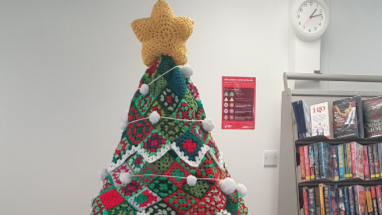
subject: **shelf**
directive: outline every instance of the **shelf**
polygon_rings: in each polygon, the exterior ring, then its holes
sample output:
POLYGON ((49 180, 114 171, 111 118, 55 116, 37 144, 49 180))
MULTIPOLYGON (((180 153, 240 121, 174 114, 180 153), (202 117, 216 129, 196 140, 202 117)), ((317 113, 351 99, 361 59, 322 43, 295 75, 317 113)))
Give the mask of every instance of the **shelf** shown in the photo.
POLYGON ((340 138, 332 139, 328 139, 327 137, 323 136, 312 136, 314 137, 310 137, 296 140, 295 143, 297 145, 303 145, 315 143, 319 142, 323 142, 334 145, 339 144, 351 142, 356 142, 365 145, 369 144, 382 143, 382 136, 380 136, 369 138, 360 138, 356 136, 349 136, 340 138))
POLYGON ((334 181, 327 179, 320 179, 308 181, 300 182, 298 185, 298 187, 306 187, 317 186, 321 183, 328 185, 348 186, 349 185, 373 185, 382 184, 382 178, 373 179, 369 180, 364 180, 357 178, 352 178, 354 179, 349 179, 338 181, 334 181))

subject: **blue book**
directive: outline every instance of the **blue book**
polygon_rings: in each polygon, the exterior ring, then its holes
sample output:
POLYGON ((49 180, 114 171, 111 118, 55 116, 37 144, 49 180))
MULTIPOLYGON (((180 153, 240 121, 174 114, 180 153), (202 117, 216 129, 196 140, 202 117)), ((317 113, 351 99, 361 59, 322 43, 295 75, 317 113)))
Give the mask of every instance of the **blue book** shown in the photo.
POLYGON ((309 146, 308 144, 309 161, 309 165, 310 173, 311 180, 317 179, 315 178, 315 174, 314 163, 315 163, 314 156, 314 144, 310 144, 309 146))
POLYGON ((319 179, 321 178, 320 169, 319 151, 319 143, 314 143, 313 145, 314 161, 315 178, 315 179, 319 179))
POLYGON ((336 151, 338 151, 338 155, 337 157, 338 161, 339 173, 339 180, 343 180, 345 179, 344 162, 344 154, 343 145, 337 145, 338 150, 336 151))
POLYGON ((323 142, 319 142, 321 143, 318 143, 319 153, 320 169, 320 173, 321 179, 330 179, 332 178, 332 174, 331 163, 330 149, 332 147, 328 144, 323 142))
POLYGON ((344 195, 345 211, 345 215, 350 215, 350 211, 349 196, 349 187, 344 187, 344 195))
POLYGON ((303 137, 301 136, 302 134, 302 130, 300 120, 299 113, 298 102, 296 101, 291 103, 293 104, 292 105, 295 117, 297 128, 298 138, 299 138, 303 137))
POLYGON ((353 186, 348 186, 348 192, 349 190, 348 195, 349 201, 350 211, 350 215, 355 215, 355 202, 354 195, 353 186))

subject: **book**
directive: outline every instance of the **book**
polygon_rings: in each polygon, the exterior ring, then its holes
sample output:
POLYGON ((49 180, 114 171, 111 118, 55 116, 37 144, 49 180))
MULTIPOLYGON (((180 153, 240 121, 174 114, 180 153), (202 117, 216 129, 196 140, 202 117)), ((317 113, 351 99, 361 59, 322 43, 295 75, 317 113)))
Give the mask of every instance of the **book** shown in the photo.
POLYGON ((316 214, 318 215, 322 214, 321 213, 320 196, 320 192, 319 187, 315 187, 314 190, 315 194, 315 198, 316 214))
POLYGON ((306 181, 310 181, 310 172, 309 157, 308 147, 306 144, 304 147, 304 153, 305 165, 304 163, 305 167, 305 171, 306 181))
POLYGON ((343 180, 345 179, 344 164, 344 154, 343 145, 337 145, 338 157, 339 173, 339 180, 343 180))
POLYGON ((303 121, 304 124, 306 128, 306 132, 305 136, 308 137, 310 137, 312 133, 311 124, 310 108, 304 100, 301 100, 302 107, 304 120, 303 121))
POLYGON ((352 97, 351 97, 339 100, 333 102, 333 106, 336 105, 340 105, 341 107, 346 109, 348 104, 352 102, 355 102, 355 113, 357 120, 358 137, 363 138, 364 138, 363 119, 363 115, 362 100, 360 96, 354 96, 352 97))
POLYGON ((323 184, 319 184, 319 188, 320 202, 320 213, 321 211, 320 215, 324 215, 326 214, 325 201, 325 190, 324 192, 325 185, 323 184))
POLYGON ((318 104, 312 105, 311 104, 310 109, 312 128, 312 136, 318 136, 320 135, 325 136, 330 139, 330 132, 329 113, 328 102, 318 104))
POLYGON ((351 143, 347 143, 345 144, 346 148, 346 152, 345 167, 345 178, 352 178, 352 161, 351 156, 352 158, 351 147, 351 143))
POLYGON ((297 128, 298 138, 302 138, 302 129, 301 120, 299 116, 299 108, 298 101, 294 101, 296 102, 292 102, 292 106, 295 118, 297 128))
POLYGON ((319 143, 314 143, 313 145, 314 161, 315 178, 318 179, 320 179, 321 178, 320 169, 319 151, 319 143))
POLYGON ((331 209, 330 202, 330 187, 331 186, 328 185, 324 186, 324 193, 325 209, 325 214, 330 214, 331 209))
POLYGON ((352 166, 353 178, 357 178, 364 179, 364 170, 363 151, 363 147, 362 145, 355 142, 353 142, 351 143, 352 157, 352 166))
POLYGON ((339 215, 345 215, 346 208, 345 207, 345 195, 344 193, 345 187, 342 187, 338 188, 338 205, 339 215))
POLYGON ((331 152, 332 164, 331 169, 332 167, 333 179, 336 181, 340 180, 339 179, 338 158, 337 153, 338 155, 337 148, 338 150, 337 146, 333 145, 335 146, 331 146, 331 152))
POLYGON ((349 196, 349 187, 345 186, 347 187, 344 187, 344 197, 345 211, 345 215, 350 215, 350 211, 349 196))
POLYGON ((320 168, 320 178, 323 179, 331 179, 332 177, 332 172, 331 168, 329 168, 331 163, 330 160, 330 145, 326 143, 322 142, 318 143, 319 152, 320 168))
POLYGON ((354 191, 354 187, 352 186, 348 186, 349 201, 350 209, 350 215, 355 215, 356 211, 355 204, 354 191))
POLYGON ((380 185, 376 185, 378 186, 375 186, 377 198, 378 211, 380 215, 382 215, 382 190, 380 185))
POLYGON ((337 214, 339 213, 338 209, 339 211, 338 202, 338 190, 337 185, 333 185, 331 186, 330 187, 330 194, 329 198, 330 206, 330 214, 337 214))
POLYGON ((314 162, 315 162, 314 157, 314 152, 313 148, 314 148, 313 144, 309 144, 311 145, 308 145, 309 162, 310 174, 310 179, 313 180, 315 179, 315 175, 314 162))
POLYGON ((356 214, 360 214, 361 215, 367 214, 367 206, 366 201, 365 188, 362 186, 358 185, 354 185, 354 196, 355 202, 356 214))
POLYGON ((378 146, 378 154, 379 162, 380 174, 382 178, 382 158, 381 160, 382 156, 382 143, 377 144, 378 146))
POLYGON ((373 144, 372 146, 373 150, 374 165, 375 171, 375 177, 378 178, 380 177, 380 172, 379 161, 378 150, 378 146, 377 144, 373 144))
MULTIPOLYGON (((368 145, 367 147, 368 161, 368 165, 370 173, 370 178, 373 179, 375 178, 375 174, 374 170, 375 171, 373 159, 373 149, 371 145, 368 145)), ((365 167, 366 169, 366 166, 365 167)))
POLYGON ((308 191, 308 201, 309 215, 316 215, 316 211, 315 198, 315 193, 314 188, 309 188, 308 191))
POLYGON ((365 146, 363 146, 363 150, 364 166, 364 179, 366 180, 370 180, 369 162, 368 155, 368 146, 363 145, 365 146))
POLYGON ((363 100, 363 112, 364 120, 363 118, 364 126, 365 138, 368 138, 382 135, 382 97, 374 97, 376 98, 366 99, 368 100, 363 100))
POLYGON ((376 190, 374 186, 370 188, 371 192, 371 196, 373 207, 374 215, 376 215, 374 214, 378 215, 378 208, 377 199, 376 190))
POLYGON ((366 211, 369 213, 373 212, 373 205, 371 195, 370 187, 368 186, 365 187, 366 204, 366 211))
POLYGON ((309 215, 309 211, 308 200, 308 190, 307 192, 308 188, 307 187, 303 187, 303 201, 304 215, 309 215))
POLYGON ((341 100, 338 100, 333 102, 332 113, 333 111, 333 129, 334 137, 337 138, 349 136, 358 136, 358 125, 356 111, 356 103, 355 101, 349 102, 341 102, 341 100))
POLYGON ((300 167, 301 177, 301 181, 305 181, 306 180, 305 171, 305 165, 304 150, 304 146, 299 146, 300 162, 300 167))

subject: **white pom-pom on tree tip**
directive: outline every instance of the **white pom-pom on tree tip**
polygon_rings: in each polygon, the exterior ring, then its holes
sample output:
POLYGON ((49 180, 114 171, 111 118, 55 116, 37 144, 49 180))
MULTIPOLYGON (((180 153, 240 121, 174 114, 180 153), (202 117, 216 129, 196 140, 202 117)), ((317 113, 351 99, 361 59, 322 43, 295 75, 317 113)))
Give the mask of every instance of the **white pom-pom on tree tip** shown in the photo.
POLYGON ((223 193, 228 195, 233 193, 236 189, 236 184, 234 180, 235 179, 230 178, 226 178, 224 179, 219 181, 219 185, 221 190, 223 193))
POLYGON ((202 126, 202 127, 205 131, 210 132, 215 128, 215 125, 212 119, 208 118, 204 120, 203 119, 202 126))
POLYGON ((149 121, 153 124, 159 123, 157 122, 159 121, 161 116, 159 114, 157 111, 153 111, 150 115, 149 117, 149 121))
POLYGON ((123 185, 124 184, 129 184, 132 180, 132 175, 130 173, 126 172, 122 173, 121 173, 119 177, 119 178, 123 185))
POLYGON ((247 193, 247 187, 244 185, 240 183, 236 184, 236 190, 238 190, 238 191, 241 196, 241 197, 245 197, 247 193))
POLYGON ((146 84, 142 84, 140 88, 140 93, 143 95, 147 95, 149 92, 149 86, 146 84))
POLYGON ((127 109, 121 120, 120 127, 123 132, 126 128, 128 124, 128 111, 127 109))
POLYGON ((108 174, 108 173, 107 169, 101 169, 99 172, 99 178, 101 181, 105 180, 108 174))
POLYGON ((188 176, 187 177, 187 184, 190 186, 195 186, 197 182, 197 178, 195 176, 191 175, 190 175, 188 176))
POLYGON ((185 65, 180 67, 180 69, 184 77, 184 78, 188 78, 192 76, 194 71, 193 72, 193 68, 188 64, 185 65))

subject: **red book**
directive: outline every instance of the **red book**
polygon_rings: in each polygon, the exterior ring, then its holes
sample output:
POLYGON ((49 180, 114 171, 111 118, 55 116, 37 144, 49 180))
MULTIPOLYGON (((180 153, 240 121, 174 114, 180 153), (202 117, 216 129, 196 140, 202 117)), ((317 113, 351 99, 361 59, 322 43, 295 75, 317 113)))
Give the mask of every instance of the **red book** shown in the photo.
POLYGON ((356 143, 355 142, 351 142, 351 156, 352 166, 352 170, 353 178, 356 178, 356 160, 355 162, 356 154, 356 148, 355 150, 356 145, 355 145, 356 143))
POLYGON ((307 187, 303 187, 303 196, 304 206, 303 204, 304 210, 304 215, 309 215, 309 211, 308 198, 308 191, 307 193, 308 188, 307 187))
POLYGON ((305 171, 306 181, 310 181, 310 172, 309 157, 308 146, 306 145, 304 146, 304 150, 305 166, 305 171))
POLYGON ((363 147, 363 151, 364 165, 364 176, 365 180, 370 180, 370 176, 369 167, 368 155, 367 146, 364 145, 363 147))
POLYGON ((305 167, 304 163, 305 165, 304 152, 304 146, 300 146, 299 148, 300 158, 300 167, 301 177, 301 181, 305 181, 306 177, 305 179, 305 167))
POLYGON ((381 214, 382 215, 382 190, 380 185, 376 185, 378 186, 375 186, 377 197, 377 202, 379 214, 381 214))

